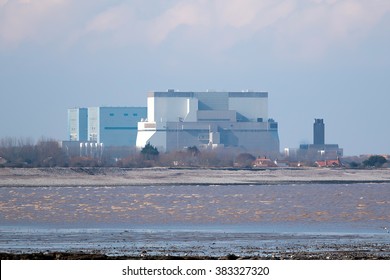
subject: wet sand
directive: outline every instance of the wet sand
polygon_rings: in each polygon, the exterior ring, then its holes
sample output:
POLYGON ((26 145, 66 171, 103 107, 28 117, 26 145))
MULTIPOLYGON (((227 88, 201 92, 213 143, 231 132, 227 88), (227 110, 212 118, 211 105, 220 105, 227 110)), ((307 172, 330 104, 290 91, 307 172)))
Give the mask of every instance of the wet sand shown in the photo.
POLYGON ((283 259, 338 259, 390 259, 390 249, 389 236, 382 234, 341 234, 337 233, 325 234, 272 233, 204 231, 168 231, 164 230, 150 231, 116 230, 91 230, 79 231, 75 230, 61 231, 41 231, 30 232, 28 242, 22 232, 3 232, 2 242, 15 243, 17 248, 9 249, 0 254, 1 259, 265 259, 274 260, 283 259))
MULTIPOLYGON (((181 256, 162 255, 144 256, 134 256, 130 255, 114 256, 110 256, 99 253, 90 253, 76 252, 72 253, 64 252, 27 253, 14 254, 10 253, 0 253, 0 260, 390 260, 389 255, 375 252, 374 254, 372 249, 364 250, 360 250, 359 247, 351 247, 350 249, 345 251, 339 250, 331 251, 327 250, 323 252, 307 252, 303 251, 283 252, 266 256, 243 256, 231 254, 222 257, 202 256, 190 255, 186 254, 181 256)), ((386 248, 379 248, 379 251, 384 250, 389 250, 386 248)))

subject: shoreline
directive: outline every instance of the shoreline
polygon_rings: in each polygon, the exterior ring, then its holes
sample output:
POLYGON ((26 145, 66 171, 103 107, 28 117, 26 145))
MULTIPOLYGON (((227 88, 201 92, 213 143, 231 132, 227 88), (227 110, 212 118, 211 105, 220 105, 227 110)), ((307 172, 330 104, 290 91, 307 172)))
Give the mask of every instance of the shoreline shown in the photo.
POLYGON ((390 260, 390 256, 382 254, 367 252, 366 250, 354 251, 340 251, 336 250, 332 251, 317 252, 301 252, 297 251, 291 252, 283 252, 276 254, 272 254, 268 256, 240 256, 232 254, 220 257, 188 255, 178 256, 161 255, 147 256, 128 255, 116 256, 110 256, 105 254, 99 253, 67 252, 50 252, 28 253, 20 253, 20 254, 0 252, 0 259, 3 260, 390 260))
MULTIPOLYGON (((4 248, 0 249, 0 259, 5 260, 390 260, 390 245, 387 241, 389 237, 382 233, 375 237, 356 234, 335 234, 325 235, 318 233, 305 235, 280 233, 230 233, 221 232, 214 234, 210 232, 203 232, 199 233, 190 231, 185 233, 172 231, 163 233, 147 231, 143 233, 138 233, 126 230, 114 232, 76 235, 45 233, 41 235, 32 235, 29 242, 38 242, 34 248, 28 247, 4 248), (62 247, 56 242, 65 238, 63 246, 69 243, 81 246, 62 247), (44 246, 42 240, 46 240, 44 246)), ((21 241, 16 235, 16 244, 21 241)))
POLYGON ((389 221, 388 217, 390 169, 362 170, 305 168, 295 169, 192 169, 170 168, 129 169, 113 168, 46 168, 26 169, 0 168, 0 187, 4 194, 4 213, 11 225, 30 220, 36 225, 40 223, 50 225, 49 231, 3 231, 0 259, 10 260, 29 259, 97 260, 134 259, 168 260, 237 259, 277 260, 284 259, 307 260, 353 260, 390 259, 389 235, 385 231, 389 221), (167 225, 182 222, 184 226, 199 223, 210 224, 239 221, 248 221, 249 225, 261 225, 261 231, 249 232, 238 231, 228 232, 222 226, 218 232, 200 231, 130 231, 128 227, 141 219, 145 225, 163 221, 167 225), (58 230, 58 225, 86 225, 85 221, 94 222, 98 225, 109 223, 127 226, 113 231, 71 232, 58 230), (312 226, 322 225, 308 235, 285 234, 277 225, 290 227, 289 222, 307 230, 312 226), (340 228, 339 223, 354 230, 339 235, 332 232, 340 228), (360 234, 360 223, 364 223, 364 229, 369 228, 370 235, 360 234), (265 232, 268 222, 272 227, 269 233, 265 232), (43 189, 49 187, 65 187, 61 189, 43 189), (264 190, 256 185, 269 185, 264 190), (387 183, 380 185, 371 185, 367 183, 387 183), (248 203, 243 210, 242 201, 248 203), (315 201, 327 202, 319 205, 315 201), (24 196, 33 192, 34 196, 24 196), (231 185, 248 186, 243 188, 231 185))
POLYGON ((0 187, 26 187, 31 186, 36 187, 41 186, 45 187, 56 186, 60 187, 81 186, 91 187, 108 186, 150 186, 173 185, 267 185, 318 184, 345 184, 368 183, 390 183, 390 173, 388 169, 342 169, 320 168, 296 168, 254 169, 226 169, 174 168, 152 168, 136 169, 114 168, 98 168, 73 167, 69 168, 0 168, 0 187))

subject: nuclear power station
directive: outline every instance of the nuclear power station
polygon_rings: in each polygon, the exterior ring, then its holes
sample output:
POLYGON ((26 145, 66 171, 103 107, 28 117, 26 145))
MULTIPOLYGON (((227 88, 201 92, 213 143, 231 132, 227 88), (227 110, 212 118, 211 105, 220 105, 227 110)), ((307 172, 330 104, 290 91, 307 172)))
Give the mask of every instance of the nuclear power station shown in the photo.
POLYGON ((197 92, 168 90, 163 92, 159 91, 151 92, 147 95, 147 107, 102 107, 76 108, 68 110, 68 137, 67 145, 91 145, 97 144, 104 147, 117 146, 129 146, 141 148, 149 143, 157 147, 161 151, 173 151, 195 146, 201 149, 234 148, 241 151, 265 155, 279 154, 278 123, 268 116, 268 93, 248 91, 236 92, 223 92, 213 91, 197 92))
POLYGON ((275 154, 279 153, 278 123, 268 117, 268 92, 218 92, 214 91, 198 92, 186 92, 169 90, 165 92, 152 92, 147 95, 147 114, 148 118, 138 123, 137 147, 140 148, 149 143, 164 151, 180 150, 187 147, 194 146, 205 148, 234 147, 248 152, 264 154, 275 154))

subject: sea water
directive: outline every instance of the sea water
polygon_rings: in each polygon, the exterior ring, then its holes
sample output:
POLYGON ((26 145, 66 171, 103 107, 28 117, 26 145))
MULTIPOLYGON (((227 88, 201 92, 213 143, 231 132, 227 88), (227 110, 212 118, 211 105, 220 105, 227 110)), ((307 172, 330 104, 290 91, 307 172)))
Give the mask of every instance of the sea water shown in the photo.
POLYGON ((80 251, 87 252, 100 252, 113 255, 147 253, 160 254, 226 255, 226 253, 249 254, 279 250, 318 250, 326 246, 357 246, 361 248, 363 244, 388 244, 390 239, 390 184, 304 184, 300 185, 268 185, 170 186, 68 187, 0 187, 0 252, 80 251))

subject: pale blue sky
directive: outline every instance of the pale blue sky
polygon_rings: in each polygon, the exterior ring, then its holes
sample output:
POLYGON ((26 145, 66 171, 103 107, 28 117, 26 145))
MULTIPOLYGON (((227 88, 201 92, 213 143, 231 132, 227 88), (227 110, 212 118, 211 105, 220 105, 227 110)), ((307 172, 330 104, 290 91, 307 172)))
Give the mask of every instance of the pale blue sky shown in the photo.
POLYGON ((345 154, 390 153, 390 116, 388 110, 390 103, 390 1, 386 0, 178 0, 158 1, 135 0, 131 1, 111 0, 0 0, 0 138, 6 136, 38 138, 42 136, 65 140, 67 125, 67 108, 86 106, 146 106, 146 93, 151 90, 165 90, 169 88, 198 91, 209 89, 222 90, 256 90, 269 92, 269 115, 279 122, 280 147, 297 147, 300 143, 312 143, 312 125, 315 118, 324 118, 326 126, 326 143, 339 143, 345 150, 345 154))

